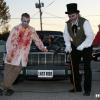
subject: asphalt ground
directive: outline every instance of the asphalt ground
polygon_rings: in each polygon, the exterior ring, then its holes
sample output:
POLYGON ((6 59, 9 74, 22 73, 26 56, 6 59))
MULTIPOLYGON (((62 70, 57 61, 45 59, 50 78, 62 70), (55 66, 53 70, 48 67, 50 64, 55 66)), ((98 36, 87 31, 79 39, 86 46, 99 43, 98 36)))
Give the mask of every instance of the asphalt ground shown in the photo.
MULTIPOLYGON (((28 80, 24 80, 26 81, 20 82, 19 83, 14 85, 14 87, 15 93, 11 96, 4 96, 6 95, 0 96, 0 100, 100 100, 100 96, 99 98, 100 92, 100 81, 98 80, 92 81, 92 91, 90 96, 83 96, 83 92, 77 93, 69 93, 68 90, 71 89, 72 86, 69 80, 59 80, 51 81, 41 80, 37 81, 31 80, 32 81, 28 80)), ((82 84, 83 86, 83 83, 82 84)))
MULTIPOLYGON (((64 80, 27 80, 21 81, 17 84, 14 85, 14 87, 15 93, 11 96, 4 96, 6 95, 0 96, 0 100, 100 100, 100 63, 96 62, 93 62, 92 65, 93 78, 92 81, 92 88, 91 95, 89 96, 83 96, 83 92, 77 93, 69 93, 68 90, 72 88, 72 85, 70 81, 68 80, 70 79, 64 80)), ((2 85, 3 76, 2 72, 0 72, 0 82, 2 85)), ((83 79, 82 81, 82 87, 83 85, 83 79)))

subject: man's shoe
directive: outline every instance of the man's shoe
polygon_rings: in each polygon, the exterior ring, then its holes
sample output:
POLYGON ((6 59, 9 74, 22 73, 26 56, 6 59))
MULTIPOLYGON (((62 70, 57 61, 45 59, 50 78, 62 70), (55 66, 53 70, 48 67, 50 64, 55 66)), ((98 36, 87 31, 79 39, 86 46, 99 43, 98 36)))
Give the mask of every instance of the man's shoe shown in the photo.
POLYGON ((69 92, 73 92, 71 93, 75 92, 75 89, 73 88, 74 89, 70 89, 69 92))
POLYGON ((0 90, 0 96, 4 95, 3 94, 3 90, 1 88, 0 90))
POLYGON ((69 92, 82 92, 82 91, 81 87, 80 89, 76 89, 76 91, 73 87, 73 89, 69 90, 69 92))
POLYGON ((5 91, 4 89, 4 94, 7 96, 11 96, 14 92, 14 90, 10 89, 6 89, 5 91))
POLYGON ((82 92, 82 88, 78 88, 80 89, 76 89, 77 92, 82 92))
POLYGON ((90 92, 85 92, 84 91, 83 96, 90 96, 90 92))

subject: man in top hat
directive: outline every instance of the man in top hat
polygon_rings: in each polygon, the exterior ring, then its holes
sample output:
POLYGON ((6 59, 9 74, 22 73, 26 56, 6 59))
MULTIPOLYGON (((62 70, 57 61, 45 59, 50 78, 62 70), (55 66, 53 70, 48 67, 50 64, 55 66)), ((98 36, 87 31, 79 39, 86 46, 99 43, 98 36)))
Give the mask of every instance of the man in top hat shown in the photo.
POLYGON ((82 91, 81 82, 79 71, 79 66, 81 59, 82 58, 83 58, 84 66, 84 91, 83 95, 89 96, 91 91, 91 85, 92 77, 91 66, 92 44, 94 37, 94 35, 90 24, 88 20, 80 16, 79 12, 81 11, 77 10, 77 4, 75 3, 69 3, 71 4, 67 4, 67 12, 64 13, 67 14, 68 14, 69 20, 66 22, 63 36, 64 38, 65 44, 66 46, 65 51, 68 53, 70 53, 71 63, 72 66, 71 66, 73 77, 73 89, 72 89, 68 92, 80 92, 82 91))

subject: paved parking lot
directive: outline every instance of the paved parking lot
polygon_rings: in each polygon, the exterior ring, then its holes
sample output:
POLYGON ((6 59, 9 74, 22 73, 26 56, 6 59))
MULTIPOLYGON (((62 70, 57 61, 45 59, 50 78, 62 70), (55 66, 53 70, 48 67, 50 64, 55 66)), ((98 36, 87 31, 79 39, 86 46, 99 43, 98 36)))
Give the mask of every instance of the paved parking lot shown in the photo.
MULTIPOLYGON (((26 80, 22 82, 18 82, 20 83, 14 85, 15 93, 14 95, 10 96, 0 96, 0 100, 100 100, 100 70, 99 66, 100 68, 100 63, 96 62, 92 62, 93 75, 92 86, 92 91, 90 96, 83 96, 83 95, 82 91, 81 93, 69 93, 68 90, 72 87, 70 81, 68 80, 54 80, 56 81, 39 80, 35 81, 37 80, 26 80)), ((0 84, 2 81, 2 72, 0 72, 1 73, 0 76, 0 84)), ((83 86, 83 83, 82 84, 83 86)))
POLYGON ((92 89, 91 96, 83 96, 83 95, 82 91, 81 93, 69 93, 68 91, 71 87, 71 85, 69 81, 70 80, 64 80, 48 81, 41 81, 43 80, 36 81, 32 80, 34 81, 27 81, 21 82, 15 85, 14 86, 15 90, 15 94, 11 96, 2 96, 1 95, 0 100, 100 100, 100 98, 97 99, 96 96, 96 94, 99 94, 100 96, 100 81, 97 80, 96 82, 96 80, 92 82, 92 89))

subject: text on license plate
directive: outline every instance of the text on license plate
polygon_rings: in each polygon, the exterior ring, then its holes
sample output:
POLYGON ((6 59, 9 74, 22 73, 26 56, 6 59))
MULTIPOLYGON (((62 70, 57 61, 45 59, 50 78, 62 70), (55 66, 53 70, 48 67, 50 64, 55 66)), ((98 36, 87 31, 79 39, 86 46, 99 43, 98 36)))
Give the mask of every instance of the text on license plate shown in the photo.
POLYGON ((38 70, 38 77, 43 78, 52 78, 53 76, 53 70, 38 70))

